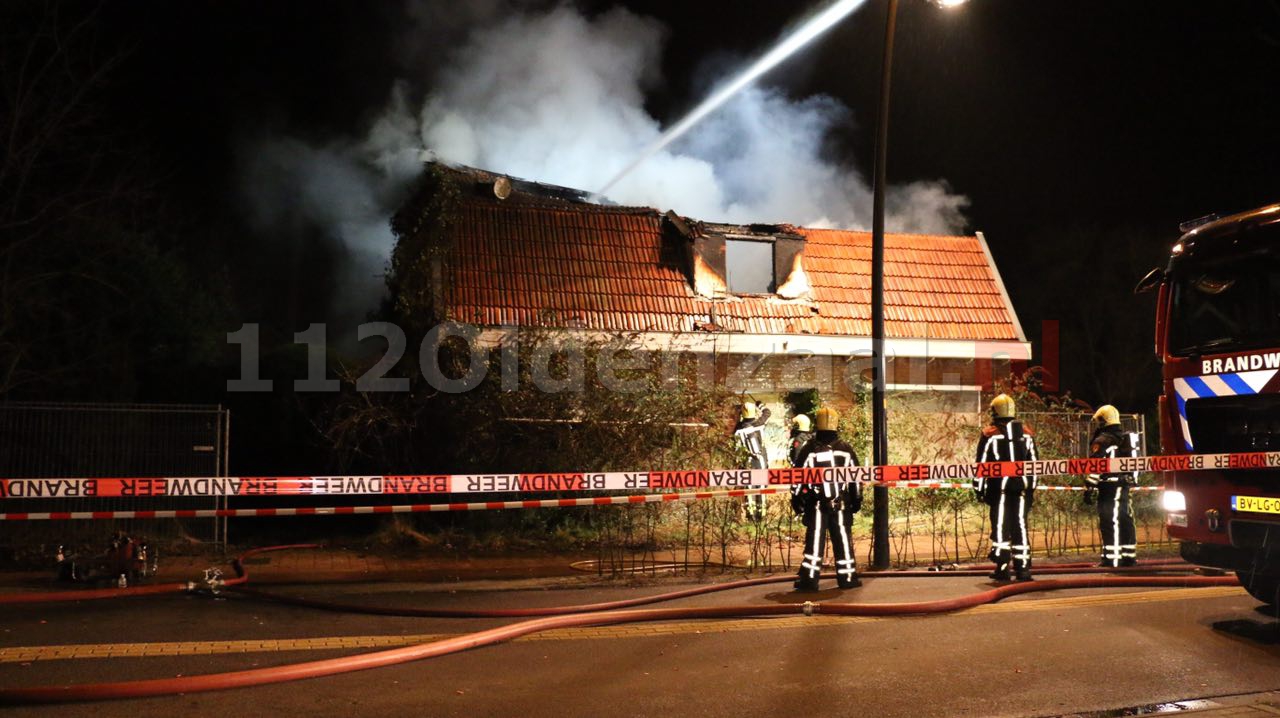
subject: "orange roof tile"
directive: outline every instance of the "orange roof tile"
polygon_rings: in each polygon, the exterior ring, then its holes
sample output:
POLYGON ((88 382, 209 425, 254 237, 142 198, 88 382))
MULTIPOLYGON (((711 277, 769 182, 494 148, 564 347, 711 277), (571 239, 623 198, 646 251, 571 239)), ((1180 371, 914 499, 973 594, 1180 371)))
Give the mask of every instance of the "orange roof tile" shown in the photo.
MULTIPOLYGON (((806 241, 802 260, 812 288, 812 304, 754 296, 712 302, 694 295, 684 269, 663 252, 663 218, 657 210, 564 202, 522 201, 520 192, 503 201, 490 196, 464 196, 453 230, 455 251, 446 266, 445 303, 449 317, 491 325, 508 323, 547 326, 573 325, 602 330, 689 332, 710 319, 722 331, 772 334, 795 333, 849 336, 870 336, 870 233, 794 227, 806 241)), ((936 338, 1022 341, 1015 318, 979 237, 890 234, 886 238, 886 335, 893 338, 936 338)))

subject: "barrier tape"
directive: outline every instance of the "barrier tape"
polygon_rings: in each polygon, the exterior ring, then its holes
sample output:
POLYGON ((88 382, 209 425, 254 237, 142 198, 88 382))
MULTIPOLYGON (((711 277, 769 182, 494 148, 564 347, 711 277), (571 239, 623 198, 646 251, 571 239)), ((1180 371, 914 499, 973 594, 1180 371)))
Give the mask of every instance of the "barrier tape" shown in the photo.
MULTIPOLYGON (((0 520, 83 520, 204 518, 227 517, 241 518, 262 517, 362 515, 549 508, 558 508, 679 502, 754 495, 774 495, 788 490, 777 488, 755 488, 721 491, 670 493, 559 499, 388 505, 188 510, 143 510, 56 512, 20 512, 0 513, 0 520)), ((947 488, 972 489, 970 484, 914 482, 899 482, 898 488, 947 488)), ((1075 486, 1039 485, 1038 490, 1083 491, 1084 487, 1075 486)), ((1164 488, 1157 486, 1131 487, 1136 491, 1158 491, 1164 488)))
POLYGON ((253 497, 381 494, 396 495, 538 492, 575 492, 762 488, 829 481, 874 483, 889 486, 950 482, 950 486, 966 487, 957 481, 1020 475, 1055 476, 1115 473, 1280 468, 1280 452, 1181 455, 1126 458, 1073 459, 953 464, 920 464, 861 467, 576 473, 259 477, 54 478, 0 479, 0 499, 156 497, 253 497))
POLYGON ((786 489, 761 488, 706 492, 694 492, 556 499, 365 506, 344 506, 242 509, 96 511, 76 512, 22 512, 0 513, 0 520, 82 520, 105 519, 145 519, 296 516, 321 515, 350 515, 435 512, 576 507, 628 504, 681 502, 728 497, 743 497, 749 495, 768 495, 782 493, 786 489))
MULTIPOLYGON (((888 482, 891 488, 932 489, 974 489, 973 485, 968 483, 923 482, 888 482)), ((1052 485, 1038 484, 1035 489, 1042 491, 1083 491, 1094 487, 1063 485, 1052 485)), ((1164 491, 1164 486, 1131 486, 1130 491, 1164 491)))

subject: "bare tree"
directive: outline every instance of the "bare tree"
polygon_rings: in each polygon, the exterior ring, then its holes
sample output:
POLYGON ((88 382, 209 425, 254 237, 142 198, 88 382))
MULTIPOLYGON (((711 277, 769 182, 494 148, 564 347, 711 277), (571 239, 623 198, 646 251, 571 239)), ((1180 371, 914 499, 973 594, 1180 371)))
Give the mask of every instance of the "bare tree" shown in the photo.
POLYGON ((155 358, 202 320, 190 303, 202 298, 185 270, 159 238, 171 228, 152 188, 157 184, 145 140, 109 111, 115 77, 133 53, 103 29, 103 5, 20 0, 0 6, 0 216, 0 396, 73 394, 79 397, 127 393, 140 365, 155 358))

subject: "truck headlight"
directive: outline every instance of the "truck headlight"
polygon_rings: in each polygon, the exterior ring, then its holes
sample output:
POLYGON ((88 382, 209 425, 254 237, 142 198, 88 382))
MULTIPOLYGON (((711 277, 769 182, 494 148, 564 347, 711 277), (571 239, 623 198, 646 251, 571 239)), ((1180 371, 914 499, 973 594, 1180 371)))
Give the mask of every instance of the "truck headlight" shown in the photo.
POLYGON ((1186 500, 1184 494, 1178 491, 1167 490, 1163 492, 1161 501, 1163 509, 1167 512, 1186 512, 1186 500))

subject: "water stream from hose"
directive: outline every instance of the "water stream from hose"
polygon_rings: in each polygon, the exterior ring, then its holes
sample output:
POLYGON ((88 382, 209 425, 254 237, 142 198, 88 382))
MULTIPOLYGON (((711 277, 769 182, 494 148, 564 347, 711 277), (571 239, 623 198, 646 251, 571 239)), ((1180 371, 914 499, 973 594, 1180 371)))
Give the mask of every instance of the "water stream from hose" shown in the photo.
POLYGON ((838 0, 829 7, 805 22, 732 80, 721 87, 650 144, 596 193, 596 197, 601 197, 638 166, 682 136, 713 112, 761 76, 807 45, 861 6, 866 0, 838 0))

